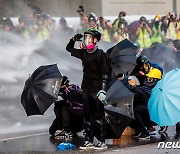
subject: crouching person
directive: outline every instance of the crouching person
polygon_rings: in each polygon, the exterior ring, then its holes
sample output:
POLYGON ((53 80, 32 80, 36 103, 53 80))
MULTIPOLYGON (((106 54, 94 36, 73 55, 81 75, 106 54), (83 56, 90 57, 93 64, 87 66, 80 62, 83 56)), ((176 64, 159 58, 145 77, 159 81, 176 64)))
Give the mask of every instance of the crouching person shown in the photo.
POLYGON ((56 118, 55 119, 49 129, 49 134, 55 136, 56 139, 70 138, 74 136, 77 133, 83 130, 84 117, 83 110, 83 104, 81 94, 81 90, 78 85, 69 84, 69 81, 67 77, 65 76, 64 76, 62 81, 60 91, 59 96, 55 103, 54 110, 56 118))
POLYGON ((138 87, 137 87, 139 84, 139 82, 135 76, 129 76, 129 77, 125 75, 119 74, 117 77, 118 79, 122 81, 127 88, 132 92, 134 93, 134 99, 133 103, 134 115, 135 120, 132 121, 130 125, 134 130, 135 128, 135 133, 133 136, 133 138, 137 138, 141 140, 146 139, 150 139, 150 136, 148 130, 146 129, 146 125, 150 123, 150 118, 147 105, 148 105, 149 96, 142 90, 138 87))

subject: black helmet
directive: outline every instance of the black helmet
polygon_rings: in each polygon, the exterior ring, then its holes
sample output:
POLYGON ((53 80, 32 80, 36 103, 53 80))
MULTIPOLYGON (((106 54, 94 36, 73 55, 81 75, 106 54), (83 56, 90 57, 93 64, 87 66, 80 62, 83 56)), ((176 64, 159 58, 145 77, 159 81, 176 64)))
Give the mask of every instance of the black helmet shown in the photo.
POLYGON ((142 65, 148 62, 149 62, 149 60, 146 56, 142 55, 143 56, 139 56, 136 60, 137 65, 141 67, 142 65))
POLYGON ((95 38, 97 38, 97 41, 100 41, 102 33, 101 35, 101 32, 97 29, 92 27, 90 28, 85 31, 84 30, 84 34, 90 34, 95 38))
POLYGON ((88 22, 93 21, 96 23, 97 21, 97 17, 94 13, 90 13, 88 16, 88 22))
POLYGON ((147 21, 146 17, 142 16, 140 18, 140 22, 145 21, 147 21))

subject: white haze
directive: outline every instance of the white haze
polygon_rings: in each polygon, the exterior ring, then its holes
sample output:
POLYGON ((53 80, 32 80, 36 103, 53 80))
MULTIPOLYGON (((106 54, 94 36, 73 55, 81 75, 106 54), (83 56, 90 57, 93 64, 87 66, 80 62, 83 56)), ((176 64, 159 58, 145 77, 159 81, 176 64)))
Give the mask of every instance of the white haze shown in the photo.
POLYGON ((64 36, 61 38, 67 38, 65 39, 56 38, 54 41, 49 41, 45 43, 31 42, 27 42, 20 37, 13 34, 5 33, 1 32, 0 36, 0 40, 6 40, 5 42, 1 42, 0 49, 0 68, 1 72, 0 79, 0 124, 0 134, 17 132, 20 131, 26 131, 31 129, 33 130, 35 129, 40 130, 43 128, 47 130, 54 118, 53 105, 46 111, 45 115, 33 116, 27 117, 23 108, 20 100, 25 81, 33 71, 37 68, 42 65, 57 64, 60 71, 63 75, 67 75, 72 83, 80 85, 82 76, 82 69, 80 61, 76 59, 71 57, 69 53, 65 49, 66 45, 69 39, 64 36))

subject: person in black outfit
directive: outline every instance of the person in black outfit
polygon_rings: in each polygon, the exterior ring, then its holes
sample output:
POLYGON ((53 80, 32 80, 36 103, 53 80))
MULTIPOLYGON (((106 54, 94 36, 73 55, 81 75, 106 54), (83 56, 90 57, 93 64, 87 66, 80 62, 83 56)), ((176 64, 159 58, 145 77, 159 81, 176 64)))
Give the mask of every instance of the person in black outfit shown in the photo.
POLYGON ((82 90, 79 87, 79 86, 73 84, 69 84, 69 81, 67 77, 63 75, 63 79, 61 85, 60 92, 58 98, 55 103, 54 110, 56 117, 49 129, 49 134, 55 136, 58 140, 58 138, 62 139, 66 138, 70 138, 78 132, 82 131, 83 129, 84 118, 83 107, 82 97, 80 93, 81 93, 82 90))
POLYGON ((83 92, 82 96, 83 96, 84 109, 85 117, 85 123, 84 127, 85 131, 85 141, 84 145, 79 147, 79 148, 84 150, 87 149, 103 149, 107 148, 106 144, 105 143, 105 128, 104 111, 104 107, 103 103, 106 97, 106 86, 108 81, 108 77, 109 71, 105 53, 102 50, 98 49, 98 45, 97 45, 101 38, 101 34, 97 29, 93 28, 90 28, 84 32, 84 36, 81 34, 77 34, 72 38, 70 40, 66 47, 66 50, 71 53, 71 56, 73 56, 81 60, 82 61, 83 69, 83 78, 81 87, 82 87, 83 92), (95 123, 98 124, 101 131, 100 137, 100 141, 95 147, 93 143, 94 131, 95 131, 93 126, 95 123), (82 49, 75 49, 74 46, 75 42, 81 39, 83 37, 82 49), (98 54, 101 54, 101 56, 98 56, 98 54), (96 57, 102 57, 99 59, 96 57))
POLYGON ((136 130, 134 131, 136 132, 133 136, 134 138, 143 139, 148 139, 150 138, 149 133, 146 128, 145 126, 149 125, 150 121, 150 118, 147 105, 148 105, 149 96, 146 93, 131 82, 131 80, 133 79, 129 78, 133 76, 128 77, 127 75, 119 74, 117 77, 118 79, 122 81, 122 82, 130 91, 134 93, 134 99, 133 104, 134 116, 135 120, 133 120, 129 126, 136 130))
POLYGON ((156 68, 160 70, 163 75, 163 69, 157 64, 153 62, 150 62, 148 58, 146 56, 142 55, 138 57, 137 56, 136 63, 137 65, 135 66, 130 74, 131 77, 132 75, 137 77, 139 81, 141 86, 144 85, 144 82, 146 78, 146 74, 148 74, 151 69, 156 68))

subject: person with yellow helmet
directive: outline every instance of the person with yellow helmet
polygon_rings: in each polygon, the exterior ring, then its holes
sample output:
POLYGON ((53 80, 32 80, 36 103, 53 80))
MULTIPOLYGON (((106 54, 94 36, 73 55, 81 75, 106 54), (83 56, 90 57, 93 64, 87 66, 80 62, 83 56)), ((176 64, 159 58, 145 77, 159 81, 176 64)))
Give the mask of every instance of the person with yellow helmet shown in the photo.
POLYGON ((161 26, 161 16, 160 15, 156 15, 153 21, 152 29, 152 33, 151 40, 152 44, 158 43, 162 43, 162 39, 161 26))
POLYGON ((151 70, 150 71, 147 75, 146 73, 147 79, 150 81, 148 82, 156 81, 162 79, 162 74, 160 70, 156 68, 154 68, 151 70))
MULTIPOLYGON (((154 88, 158 81, 162 79, 162 74, 160 70, 156 68, 151 69, 153 70, 149 70, 151 71, 147 74, 146 75, 145 85, 150 89, 150 93, 151 91, 151 89, 154 88)), ((168 127, 167 126, 164 126, 160 127, 159 133, 161 134, 162 133, 166 131, 168 127)), ((143 87, 140 88, 143 89, 143 87)), ((152 125, 151 127, 153 127, 152 125)))
POLYGON ((133 75, 137 77, 139 81, 141 86, 144 85, 144 82, 146 78, 146 73, 147 75, 150 71, 151 70, 154 68, 156 68, 161 71, 162 75, 163 73, 163 68, 156 63, 152 62, 150 62, 148 58, 144 55, 141 55, 137 57, 136 62, 137 65, 135 66, 130 74, 131 75, 133 75))

